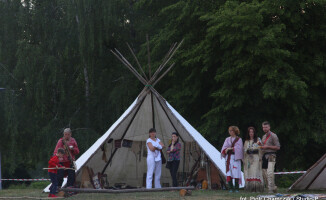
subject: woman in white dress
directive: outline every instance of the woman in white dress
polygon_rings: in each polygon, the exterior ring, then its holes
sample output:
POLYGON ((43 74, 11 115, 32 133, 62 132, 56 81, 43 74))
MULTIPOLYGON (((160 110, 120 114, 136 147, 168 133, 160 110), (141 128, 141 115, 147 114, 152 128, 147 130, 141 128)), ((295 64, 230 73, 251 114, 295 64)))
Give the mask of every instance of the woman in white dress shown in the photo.
POLYGON ((161 149, 164 148, 164 144, 157 138, 156 137, 156 130, 152 127, 149 131, 149 137, 146 142, 147 150, 147 167, 146 188, 151 190, 152 186, 153 173, 155 173, 155 178, 154 182, 155 188, 161 188, 160 180, 161 174, 162 161, 161 156, 161 149))
POLYGON ((244 145, 244 168, 245 186, 245 190, 251 192, 263 192, 264 188, 264 185, 262 171, 262 153, 259 147, 260 143, 260 138, 257 138, 256 132, 254 127, 250 127, 249 126, 248 131, 244 145))

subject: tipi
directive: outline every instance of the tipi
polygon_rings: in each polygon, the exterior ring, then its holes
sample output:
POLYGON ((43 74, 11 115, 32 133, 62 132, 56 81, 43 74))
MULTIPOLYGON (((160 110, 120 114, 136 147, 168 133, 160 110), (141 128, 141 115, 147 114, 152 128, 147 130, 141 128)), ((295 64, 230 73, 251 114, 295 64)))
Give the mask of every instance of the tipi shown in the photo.
POLYGON ((306 173, 301 176, 289 189, 290 190, 326 190, 326 154, 324 154, 313 166, 308 169, 306 173))
MULTIPOLYGON (((191 179, 199 181, 206 179, 208 183, 208 187, 215 188, 223 188, 225 185, 225 161, 221 159, 220 152, 212 145, 180 115, 154 88, 155 84, 173 67, 174 63, 160 76, 159 75, 182 43, 172 45, 172 46, 155 73, 148 79, 139 62, 129 45, 128 46, 137 63, 143 76, 127 61, 117 49, 111 52, 146 86, 136 99, 117 121, 110 127, 108 131, 93 144, 76 162, 77 167, 76 172, 76 182, 81 184, 84 188, 83 184, 89 175, 88 171, 90 170, 96 174, 106 174, 110 186, 121 184, 126 184, 135 187, 143 187, 145 183, 147 167, 146 164, 146 141, 149 136, 147 131, 153 127, 157 130, 157 137, 167 146, 171 137, 171 132, 178 132, 180 136, 180 140, 182 145, 181 158, 178 174, 179 185, 191 182, 191 179)), ((168 170, 163 165, 161 179, 162 187, 166 187, 171 186, 172 179, 168 170)), ((163 151, 166 157, 166 152, 163 151)))

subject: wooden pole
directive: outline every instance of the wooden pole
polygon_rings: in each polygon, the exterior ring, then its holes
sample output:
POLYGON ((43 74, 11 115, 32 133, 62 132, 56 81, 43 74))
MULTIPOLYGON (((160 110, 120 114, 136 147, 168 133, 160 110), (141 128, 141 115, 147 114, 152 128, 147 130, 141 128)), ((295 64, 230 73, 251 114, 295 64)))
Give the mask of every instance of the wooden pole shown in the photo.
POLYGON ((136 72, 131 68, 130 67, 123 59, 118 56, 115 52, 111 50, 111 51, 122 63, 123 64, 141 81, 145 86, 147 83, 147 82, 144 78, 140 76, 140 78, 137 74, 137 72, 136 72))
POLYGON ((148 81, 148 79, 144 71, 139 62, 139 61, 134 52, 128 43, 126 43, 133 56, 136 61, 137 64, 144 76, 147 81, 148 81))
POLYGON ((138 72, 129 62, 117 49, 114 50, 120 55, 122 59, 126 64, 126 66, 130 68, 130 71, 131 69, 133 73, 141 80, 143 80, 144 83, 148 83, 147 82, 144 77, 141 76, 138 72))
POLYGON ((182 44, 184 40, 182 40, 178 45, 170 54, 166 60, 164 61, 163 62, 160 66, 158 70, 156 71, 155 76, 151 77, 149 83, 147 84, 152 84, 153 81, 157 82, 159 81, 155 81, 155 79, 159 72, 163 70, 163 69, 166 65, 171 59, 174 55, 175 53, 179 48, 182 44))
MULTIPOLYGON (((140 77, 144 80, 145 80, 144 77, 141 76, 138 72, 131 64, 122 54, 123 53, 120 53, 118 49, 115 48, 116 53, 118 53, 123 61, 128 65, 126 66, 128 66, 140 77)), ((146 80, 145 82, 147 82, 146 80)))
POLYGON ((176 63, 173 63, 159 78, 153 83, 153 87, 168 73, 175 64, 176 63))
POLYGON ((164 188, 159 188, 147 189, 145 188, 129 189, 116 190, 110 189, 97 189, 79 188, 62 188, 59 190, 67 192, 88 193, 125 193, 144 192, 154 192, 171 191, 184 189, 187 190, 193 190, 196 188, 194 187, 166 187, 164 188))
POLYGON ((170 49, 166 55, 163 59, 161 64, 160 64, 158 68, 155 72, 150 81, 153 82, 159 73, 161 72, 162 68, 162 67, 165 62, 169 57, 171 53, 172 53, 174 49, 177 44, 177 42, 173 44, 170 49))
POLYGON ((148 34, 146 35, 147 45, 148 56, 148 60, 149 74, 149 78, 153 77, 152 76, 151 71, 151 66, 150 62, 151 62, 150 58, 150 54, 149 41, 148 34))
POLYGON ((209 160, 206 156, 206 171, 207 179, 208 189, 211 189, 211 177, 210 164, 209 160))

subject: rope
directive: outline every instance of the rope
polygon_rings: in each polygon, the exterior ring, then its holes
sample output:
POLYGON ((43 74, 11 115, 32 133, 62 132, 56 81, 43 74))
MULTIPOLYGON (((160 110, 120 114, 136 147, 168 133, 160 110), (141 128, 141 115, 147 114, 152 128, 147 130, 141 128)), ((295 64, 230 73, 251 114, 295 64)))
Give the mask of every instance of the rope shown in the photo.
POLYGON ((5 181, 49 181, 52 179, 0 179, 0 182, 5 181))

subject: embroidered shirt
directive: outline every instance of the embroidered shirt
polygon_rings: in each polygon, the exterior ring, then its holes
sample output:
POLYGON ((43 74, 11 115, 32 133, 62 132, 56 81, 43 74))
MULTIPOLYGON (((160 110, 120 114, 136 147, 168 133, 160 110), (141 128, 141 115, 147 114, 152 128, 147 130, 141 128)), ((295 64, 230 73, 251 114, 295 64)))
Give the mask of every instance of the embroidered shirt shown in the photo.
MULTIPOLYGON (((279 139, 278 138, 276 134, 270 131, 264 135, 262 139, 262 141, 264 144, 264 146, 275 146, 280 147, 279 139)), ((263 154, 264 153, 271 152, 275 152, 275 150, 269 149, 262 149, 263 154)))

